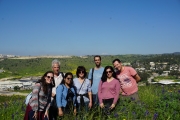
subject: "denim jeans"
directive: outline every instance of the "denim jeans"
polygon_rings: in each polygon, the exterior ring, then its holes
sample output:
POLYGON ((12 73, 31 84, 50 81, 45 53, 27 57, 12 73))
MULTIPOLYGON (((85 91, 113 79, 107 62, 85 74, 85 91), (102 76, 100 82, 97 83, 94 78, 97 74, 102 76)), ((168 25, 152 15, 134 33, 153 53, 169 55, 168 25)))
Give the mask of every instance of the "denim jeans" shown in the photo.
POLYGON ((88 108, 89 102, 85 102, 84 105, 85 106, 81 106, 80 102, 79 104, 78 102, 78 112, 82 112, 82 110, 85 110, 86 113, 88 110, 88 108))
POLYGON ((98 106, 99 105, 98 94, 92 94, 92 98, 93 106, 98 106))

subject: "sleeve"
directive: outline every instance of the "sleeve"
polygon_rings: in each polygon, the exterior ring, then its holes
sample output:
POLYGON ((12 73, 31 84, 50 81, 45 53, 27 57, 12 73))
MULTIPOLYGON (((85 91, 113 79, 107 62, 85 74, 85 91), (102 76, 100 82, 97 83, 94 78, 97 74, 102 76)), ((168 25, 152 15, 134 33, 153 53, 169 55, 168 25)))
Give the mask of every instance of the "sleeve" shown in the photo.
POLYGON ((88 75, 88 79, 91 80, 92 80, 91 76, 92 78, 92 70, 91 68, 88 75))
POLYGON ((98 97, 100 105, 102 102, 102 93, 101 88, 102 90, 102 81, 100 81, 98 88, 98 97))
POLYGON ((33 88, 32 95, 31 101, 32 100, 31 106, 33 111, 37 111, 38 109, 39 104, 39 100, 38 97, 39 99, 39 94, 41 87, 40 83, 36 83, 33 88))
POLYGON ((86 78, 88 85, 87 84, 88 92, 91 92, 92 91, 91 86, 91 84, 89 80, 87 79, 86 78))
POLYGON ((137 73, 135 69, 131 67, 129 68, 130 74, 131 76, 135 76, 137 73))
POLYGON ((61 85, 59 85, 56 90, 57 92, 56 96, 56 100, 57 106, 58 108, 63 106, 62 102, 63 94, 62 95, 63 90, 63 86, 61 85))
POLYGON ((116 80, 115 85, 115 94, 113 104, 116 104, 119 98, 120 90, 120 84, 118 80, 116 80))

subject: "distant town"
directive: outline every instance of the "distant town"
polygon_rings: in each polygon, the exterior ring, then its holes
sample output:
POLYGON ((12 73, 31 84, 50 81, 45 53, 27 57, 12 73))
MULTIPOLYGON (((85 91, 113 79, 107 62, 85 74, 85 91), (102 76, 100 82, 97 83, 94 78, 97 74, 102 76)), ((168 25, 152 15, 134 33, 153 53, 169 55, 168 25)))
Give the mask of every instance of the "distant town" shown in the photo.
POLYGON ((58 55, 56 56, 54 55, 55 56, 49 55, 35 56, 29 56, 31 55, 27 56, 23 56, 11 55, 6 55, 0 54, 0 59, 6 58, 19 59, 28 59, 41 58, 71 58, 71 56, 67 55, 58 55))

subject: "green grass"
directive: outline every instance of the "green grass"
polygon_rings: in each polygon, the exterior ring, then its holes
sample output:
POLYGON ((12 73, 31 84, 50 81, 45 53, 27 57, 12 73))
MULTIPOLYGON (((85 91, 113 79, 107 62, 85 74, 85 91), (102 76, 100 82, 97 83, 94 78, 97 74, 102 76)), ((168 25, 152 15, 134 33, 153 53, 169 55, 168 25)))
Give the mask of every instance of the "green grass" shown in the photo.
MULTIPOLYGON (((85 120, 138 120, 176 120, 180 119, 180 113, 179 115, 180 107, 180 85, 150 85, 148 86, 139 86, 139 92, 140 102, 136 102, 130 99, 125 100, 123 101, 119 101, 117 105, 116 104, 116 109, 108 116, 102 115, 99 107, 93 109, 88 112, 84 112, 78 115, 79 116, 74 116, 71 114, 66 115, 62 118, 65 120, 75 120, 75 119, 79 120, 81 114, 85 120)), ((18 120, 23 119, 24 114, 25 110, 24 100, 25 96, 0 96, 0 120, 13 120, 11 119, 18 120)))
POLYGON ((159 77, 155 77, 154 80, 155 81, 166 80, 170 80, 179 81, 180 79, 178 79, 174 76, 157 76, 159 77))
POLYGON ((12 92, 17 92, 24 93, 28 93, 32 92, 31 88, 30 90, 12 90, 12 92))

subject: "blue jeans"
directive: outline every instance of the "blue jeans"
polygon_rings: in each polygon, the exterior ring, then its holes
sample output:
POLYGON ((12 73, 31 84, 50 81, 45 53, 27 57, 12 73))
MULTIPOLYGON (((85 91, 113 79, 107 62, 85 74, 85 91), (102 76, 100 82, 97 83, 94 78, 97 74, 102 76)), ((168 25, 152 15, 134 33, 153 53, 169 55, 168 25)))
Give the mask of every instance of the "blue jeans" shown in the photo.
POLYGON ((86 105, 82 106, 80 105, 82 104, 78 103, 78 112, 80 112, 82 107, 85 111, 86 113, 88 110, 88 108, 89 102, 85 102, 84 104, 86 105))
POLYGON ((93 106, 98 106, 99 104, 98 94, 92 94, 92 101, 93 99, 92 103, 93 101, 93 106))

